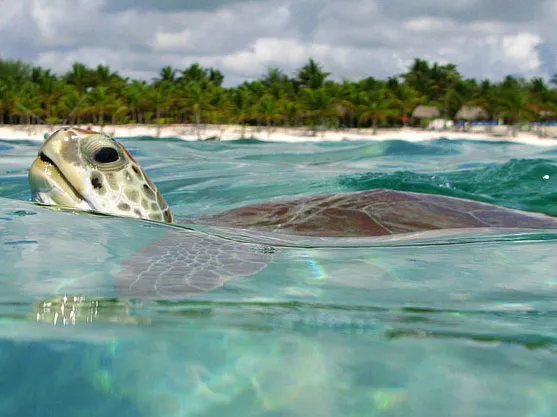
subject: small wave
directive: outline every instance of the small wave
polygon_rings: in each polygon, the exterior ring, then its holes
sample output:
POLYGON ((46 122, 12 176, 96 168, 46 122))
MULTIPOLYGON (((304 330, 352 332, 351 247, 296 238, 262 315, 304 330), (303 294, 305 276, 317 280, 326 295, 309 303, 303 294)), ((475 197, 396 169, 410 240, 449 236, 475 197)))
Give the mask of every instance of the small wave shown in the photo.
POLYGON ((383 157, 407 157, 422 158, 426 156, 455 155, 461 153, 455 146, 441 145, 433 142, 425 144, 421 144, 413 143, 401 140, 390 140, 392 141, 372 142, 368 142, 342 143, 343 146, 336 145, 336 146, 320 144, 307 144, 297 152, 284 152, 262 153, 249 155, 239 158, 245 160, 253 160, 270 162, 293 163, 305 163, 311 165, 333 163, 343 163, 349 161, 359 161, 383 157))
POLYGON ((266 141, 254 138, 240 138, 242 139, 238 139, 226 141, 226 143, 239 145, 256 145, 274 143, 276 142, 266 141))
POLYGON ((387 147, 383 155, 395 155, 399 156, 404 155, 413 156, 436 155, 455 155, 460 153, 455 143, 448 140, 438 140, 425 143, 414 143, 402 140, 393 140, 387 142, 387 147))
POLYGON ((541 212, 557 216, 557 182, 553 179, 557 174, 557 164, 547 159, 512 159, 505 163, 489 165, 474 169, 428 174, 417 173, 409 171, 398 171, 393 173, 383 172, 373 172, 345 175, 339 177, 338 182, 348 190, 364 190, 380 188, 446 195, 499 204, 514 208, 541 212))

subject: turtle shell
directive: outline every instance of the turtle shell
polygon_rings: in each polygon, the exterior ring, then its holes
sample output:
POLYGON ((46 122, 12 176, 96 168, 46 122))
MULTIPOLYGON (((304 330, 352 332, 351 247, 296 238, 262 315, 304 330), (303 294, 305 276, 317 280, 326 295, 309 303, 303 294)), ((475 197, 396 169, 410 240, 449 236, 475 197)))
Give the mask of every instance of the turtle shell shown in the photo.
POLYGON ((481 202, 446 196, 382 189, 367 191, 310 196, 287 200, 278 200, 246 206, 209 216, 201 217, 200 222, 214 225, 249 228, 313 236, 345 237, 362 236, 377 236, 440 229, 493 227, 502 228, 529 228, 540 229, 557 227, 557 218, 541 214, 512 209, 481 202))

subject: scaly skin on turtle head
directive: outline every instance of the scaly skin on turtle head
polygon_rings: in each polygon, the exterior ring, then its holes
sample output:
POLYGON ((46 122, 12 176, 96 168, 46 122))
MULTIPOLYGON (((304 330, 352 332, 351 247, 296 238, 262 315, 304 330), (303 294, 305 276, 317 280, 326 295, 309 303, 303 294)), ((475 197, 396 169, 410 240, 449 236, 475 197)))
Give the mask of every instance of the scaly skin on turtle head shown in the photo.
POLYGON ((33 201, 49 205, 53 205, 120 216, 133 217, 173 223, 173 215, 162 195, 140 166, 122 145, 106 134, 82 129, 65 127, 54 132, 46 139, 30 169, 29 178, 33 201))

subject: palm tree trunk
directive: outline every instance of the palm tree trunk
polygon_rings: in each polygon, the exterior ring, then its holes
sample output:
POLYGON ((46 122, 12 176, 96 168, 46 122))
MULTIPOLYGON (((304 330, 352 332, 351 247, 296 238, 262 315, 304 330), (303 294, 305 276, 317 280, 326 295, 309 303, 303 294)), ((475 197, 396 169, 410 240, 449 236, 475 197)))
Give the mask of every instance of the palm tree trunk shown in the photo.
POLYGON ((241 128, 241 137, 242 139, 245 138, 245 123, 243 120, 241 123, 242 130, 241 128))
POLYGON ((200 110, 197 104, 194 108, 195 120, 195 129, 198 137, 199 139, 201 135, 200 130, 200 125, 201 119, 200 114, 200 110))
POLYGON ((161 126, 160 125, 160 114, 161 116, 160 106, 158 103, 156 106, 156 113, 157 127, 156 131, 157 133, 157 137, 160 137, 161 126))
POLYGON ((446 94, 444 102, 444 113, 443 117, 444 117, 443 125, 443 129, 446 130, 447 126, 448 108, 448 94, 446 94))

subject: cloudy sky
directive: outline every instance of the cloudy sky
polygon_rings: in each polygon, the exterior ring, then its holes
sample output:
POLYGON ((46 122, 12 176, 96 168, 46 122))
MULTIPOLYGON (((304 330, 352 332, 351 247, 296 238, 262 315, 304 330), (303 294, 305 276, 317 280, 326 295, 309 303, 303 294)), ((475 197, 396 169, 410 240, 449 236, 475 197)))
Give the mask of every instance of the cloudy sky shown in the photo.
POLYGON ((416 56, 434 61, 456 63, 464 76, 499 79, 508 74, 547 77, 557 72, 557 0, 258 0, 246 1, 224 0, 0 0, 0 58, 17 58, 62 72, 78 61, 91 65, 105 64, 132 77, 152 79, 165 64, 181 69, 195 62, 219 68, 225 73, 225 85, 233 85, 245 80, 259 77, 270 67, 278 67, 291 74, 312 56, 337 78, 357 79, 367 76, 383 77, 403 73, 416 56))

